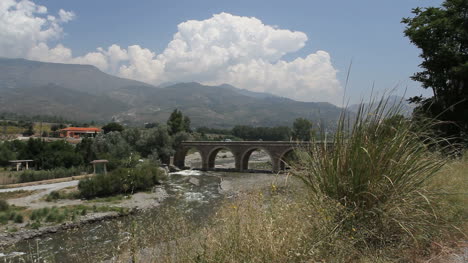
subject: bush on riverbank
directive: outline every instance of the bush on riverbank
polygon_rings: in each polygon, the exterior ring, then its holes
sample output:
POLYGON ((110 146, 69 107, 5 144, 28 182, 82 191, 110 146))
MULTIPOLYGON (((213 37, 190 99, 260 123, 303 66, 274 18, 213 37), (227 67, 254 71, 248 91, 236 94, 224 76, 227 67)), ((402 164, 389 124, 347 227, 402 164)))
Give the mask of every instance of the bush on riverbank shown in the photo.
POLYGON ((9 205, 7 201, 2 199, 0 199, 0 212, 7 211, 9 209, 9 205))
POLYGON ((385 247, 394 244, 413 246, 428 241, 436 229, 438 215, 434 214, 434 207, 439 204, 435 193, 428 188, 428 182, 448 160, 428 150, 432 147, 436 147, 437 140, 426 133, 427 127, 416 126, 417 124, 400 116, 398 107, 388 109, 384 102, 366 108, 360 108, 350 128, 348 120, 344 117, 339 121, 337 131, 334 136, 332 149, 325 143, 313 143, 310 148, 299 153, 299 162, 295 164, 293 173, 304 181, 310 190, 312 198, 319 204, 324 200, 335 204, 340 211, 333 220, 337 223, 337 230, 355 237, 355 245, 356 249, 385 247))
POLYGON ((88 199, 91 198, 108 196, 118 194, 130 194, 142 190, 150 189, 150 188, 159 183, 162 178, 162 174, 158 168, 150 164, 142 164, 134 168, 119 168, 107 174, 99 174, 93 177, 81 180, 80 181, 78 187, 81 196, 88 199))
POLYGON ((19 183, 31 182, 35 181, 39 181, 51 179, 62 178, 80 175, 83 171, 86 171, 86 169, 82 167, 74 167, 70 168, 58 168, 50 170, 38 170, 40 171, 29 170, 25 171, 20 174, 19 175, 19 183))
POLYGON ((23 223, 23 214, 19 213, 22 208, 15 207, 14 205, 10 206, 6 200, 0 199, 0 224, 6 224, 10 221, 12 221, 15 223, 23 223))

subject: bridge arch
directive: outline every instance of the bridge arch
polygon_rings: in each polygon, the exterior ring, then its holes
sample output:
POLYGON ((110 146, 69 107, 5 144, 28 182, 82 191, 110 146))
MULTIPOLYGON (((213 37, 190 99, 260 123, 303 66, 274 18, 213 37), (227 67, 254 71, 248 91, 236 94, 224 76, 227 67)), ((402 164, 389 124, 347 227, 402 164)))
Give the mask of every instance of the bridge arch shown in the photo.
POLYGON ((207 156, 207 160, 208 164, 207 168, 210 169, 214 169, 216 164, 216 158, 218 154, 221 150, 226 150, 232 153, 235 160, 235 169, 238 169, 237 162, 238 157, 235 152, 234 150, 227 146, 217 146, 219 147, 214 147, 214 148, 210 150, 207 156))
POLYGON ((294 154, 294 150, 296 150, 292 147, 286 150, 280 155, 279 162, 278 166, 280 170, 286 170, 288 163, 291 160, 288 160, 288 157, 290 157, 294 154))
POLYGON ((263 147, 255 146, 253 147, 251 147, 244 151, 241 157, 241 171, 243 171, 248 170, 249 160, 253 152, 258 151, 262 151, 268 154, 270 160, 272 164, 272 167, 274 167, 274 159, 270 151, 269 151, 263 147))
MULTIPOLYGON (((199 153, 201 160, 200 167, 195 167, 198 168, 204 169, 203 168, 205 161, 205 155, 201 149, 195 146, 191 146, 189 147, 183 147, 182 149, 178 150, 174 156, 174 165, 178 167, 183 168, 188 166, 186 163, 186 158, 189 152, 189 151, 194 150, 199 153)), ((195 168, 194 167, 190 167, 193 168, 195 168)))

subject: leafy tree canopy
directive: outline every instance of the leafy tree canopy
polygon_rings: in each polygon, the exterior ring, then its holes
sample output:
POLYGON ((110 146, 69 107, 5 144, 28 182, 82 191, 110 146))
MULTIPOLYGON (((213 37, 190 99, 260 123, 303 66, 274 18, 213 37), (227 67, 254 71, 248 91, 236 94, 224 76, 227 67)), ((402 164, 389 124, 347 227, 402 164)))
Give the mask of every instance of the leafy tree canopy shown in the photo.
POLYGON ((307 141, 311 140, 312 127, 312 123, 310 120, 303 118, 298 118, 294 121, 293 125, 293 129, 292 134, 294 140, 307 141))
POLYGON ((120 132, 124 130, 124 127, 120 124, 115 122, 111 122, 102 127, 102 129, 104 132, 106 134, 110 132, 116 131, 120 132))
POLYGON ((182 112, 180 110, 176 109, 171 113, 171 114, 167 122, 167 126, 169 134, 169 135, 173 135, 180 132, 191 132, 190 126, 191 122, 189 117, 187 116, 183 116, 182 112))
POLYGON ((468 0, 446 0, 441 7, 417 8, 413 9, 414 18, 405 18, 401 21, 407 25, 404 32, 411 42, 421 49, 420 56, 423 60, 420 66, 423 70, 414 74, 411 79, 421 82, 423 87, 427 89, 432 89, 434 96, 429 98, 415 97, 409 100, 419 104, 415 112, 420 115, 448 122, 438 128, 441 135, 447 137, 457 137, 459 142, 468 135, 468 22, 468 0))

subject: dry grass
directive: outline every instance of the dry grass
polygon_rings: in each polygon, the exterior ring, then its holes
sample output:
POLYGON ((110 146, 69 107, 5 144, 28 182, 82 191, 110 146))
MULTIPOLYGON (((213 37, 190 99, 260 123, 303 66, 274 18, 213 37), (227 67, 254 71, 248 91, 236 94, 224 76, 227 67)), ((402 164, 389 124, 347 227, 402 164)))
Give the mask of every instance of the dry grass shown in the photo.
MULTIPOLYGON (((159 237, 165 236, 165 242, 145 243, 145 247, 153 247, 149 256, 142 256, 137 253, 133 254, 137 262, 293 262, 424 262, 435 255, 441 256, 448 251, 447 245, 456 240, 466 238, 463 232, 467 225, 466 184, 468 160, 451 161, 436 175, 430 181, 430 186, 447 193, 434 203, 431 218, 433 223, 422 228, 420 232, 413 232, 415 240, 393 236, 389 236, 390 241, 380 246, 364 246, 369 234, 369 226, 364 226, 353 220, 348 209, 339 202, 331 199, 317 199, 302 189, 277 188, 273 187, 270 194, 264 192, 245 194, 233 201, 225 203, 212 220, 206 227, 196 229, 188 227, 188 221, 176 216, 175 223, 170 231, 159 229, 159 237), (430 242, 421 242, 421 240, 430 240, 430 242), (177 228, 184 230, 177 233, 177 228)), ((402 216, 407 215, 407 222, 413 222, 415 217, 421 217, 420 213, 400 204, 402 216)), ((391 230, 388 234, 404 235, 404 233, 391 230)), ((132 254, 128 248, 126 257, 132 254)), ((139 246, 132 251, 137 251, 143 246, 139 246)))
POLYGON ((0 185, 14 184, 19 182, 19 173, 15 172, 7 171, 0 171, 0 185))
POLYGON ((23 197, 31 195, 40 191, 42 190, 17 190, 19 191, 5 192, 0 192, 0 199, 6 200, 10 199, 14 199, 23 197))
MULTIPOLYGON (((325 143, 300 154, 298 164, 293 165, 292 173, 302 179, 308 189, 271 188, 271 195, 266 196, 261 193, 248 194, 224 205, 214 217, 212 221, 203 228, 189 231, 165 243, 165 249, 155 249, 149 258, 138 258, 138 253, 129 253, 141 262, 251 262, 418 262, 431 256, 434 252, 434 244, 466 238, 468 199, 467 201, 468 154, 464 159, 451 161, 428 150, 428 146, 438 141, 426 135, 421 128, 406 120, 395 115, 397 110, 388 110, 381 104, 368 113, 362 109, 351 128, 346 127, 347 120, 342 119, 334 138, 334 150, 327 154, 325 143)), ((171 231, 161 235, 170 237, 177 232, 171 231)), ((186 220, 179 220, 179 226, 187 225, 186 220)), ((133 252, 139 250, 134 246, 133 252)))

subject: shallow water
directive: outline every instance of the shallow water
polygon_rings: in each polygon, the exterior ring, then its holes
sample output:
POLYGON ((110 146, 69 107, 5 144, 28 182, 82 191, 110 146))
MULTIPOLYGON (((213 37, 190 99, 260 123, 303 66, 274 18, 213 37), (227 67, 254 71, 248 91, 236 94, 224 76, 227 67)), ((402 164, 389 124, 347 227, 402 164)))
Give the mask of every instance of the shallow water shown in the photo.
POLYGON ((0 253, 0 262, 97 262, 111 260, 121 253, 124 247, 128 247, 130 240, 135 240, 135 235, 140 240, 154 240, 159 243, 157 235, 159 229, 163 229, 166 224, 171 226, 171 219, 167 214, 168 208, 175 213, 189 219, 193 225, 201 225, 213 213, 224 196, 220 188, 221 177, 234 176, 230 173, 218 172, 203 172, 190 170, 171 174, 169 180, 163 184, 159 190, 167 192, 167 197, 162 201, 160 206, 136 214, 90 224, 84 225, 76 229, 45 235, 37 239, 18 242, 14 247, 0 253), (197 181, 194 185, 193 180, 197 181))

